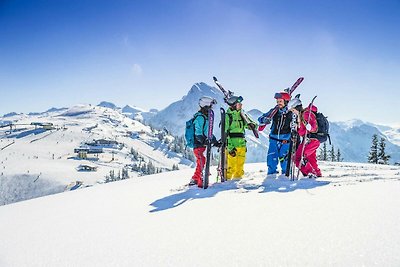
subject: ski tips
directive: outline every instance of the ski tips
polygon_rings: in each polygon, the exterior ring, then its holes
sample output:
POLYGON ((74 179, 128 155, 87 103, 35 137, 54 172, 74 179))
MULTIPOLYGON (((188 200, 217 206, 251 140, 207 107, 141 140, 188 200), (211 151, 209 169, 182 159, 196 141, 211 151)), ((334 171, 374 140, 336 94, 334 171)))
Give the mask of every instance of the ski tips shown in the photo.
POLYGON ((214 76, 213 75, 213 79, 215 82, 218 81, 216 77, 214 76))

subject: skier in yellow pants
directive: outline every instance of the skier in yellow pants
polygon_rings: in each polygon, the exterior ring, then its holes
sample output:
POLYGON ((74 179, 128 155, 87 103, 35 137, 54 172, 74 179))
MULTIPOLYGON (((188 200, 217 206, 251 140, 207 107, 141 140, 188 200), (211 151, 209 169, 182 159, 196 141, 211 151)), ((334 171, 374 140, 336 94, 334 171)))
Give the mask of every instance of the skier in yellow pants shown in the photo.
MULTIPOLYGON (((225 124, 225 130, 227 133, 227 150, 228 154, 227 159, 227 179, 239 179, 243 177, 244 173, 244 165, 246 157, 246 148, 245 129, 248 128, 248 125, 241 115, 242 110, 242 104, 243 98, 240 96, 231 96, 227 101, 229 107, 226 113, 225 124)), ((251 120, 251 124, 254 124, 257 128, 257 123, 251 120)))

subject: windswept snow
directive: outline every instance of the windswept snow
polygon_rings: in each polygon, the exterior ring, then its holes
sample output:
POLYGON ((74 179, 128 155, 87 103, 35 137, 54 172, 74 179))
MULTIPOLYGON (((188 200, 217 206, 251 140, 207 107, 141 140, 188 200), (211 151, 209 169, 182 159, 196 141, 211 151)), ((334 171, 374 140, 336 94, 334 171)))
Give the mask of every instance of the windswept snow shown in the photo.
MULTIPOLYGON (((315 180, 303 179, 293 182, 281 177, 266 176, 266 164, 249 164, 245 166, 246 173, 243 180, 212 184, 208 190, 182 187, 188 181, 194 169, 190 169, 137 178, 17 203, 0 207, 0 266, 257 266, 400 266, 400 199, 398 195, 400 188, 400 167, 346 163, 321 163, 324 177, 315 180)), ((215 177, 215 166, 210 177, 215 177)))

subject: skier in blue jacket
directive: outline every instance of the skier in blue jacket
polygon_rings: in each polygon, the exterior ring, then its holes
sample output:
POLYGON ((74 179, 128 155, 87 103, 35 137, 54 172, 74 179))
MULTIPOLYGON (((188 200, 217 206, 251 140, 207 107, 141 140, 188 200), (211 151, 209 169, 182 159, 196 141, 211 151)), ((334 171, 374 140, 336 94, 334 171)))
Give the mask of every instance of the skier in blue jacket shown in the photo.
MULTIPOLYGON (((269 145, 267 157, 268 175, 278 173, 277 170, 278 163, 280 163, 282 174, 285 174, 286 170, 287 162, 289 155, 287 155, 289 150, 291 133, 290 123, 292 118, 292 112, 287 110, 287 104, 290 99, 290 95, 286 92, 280 92, 275 94, 274 98, 276 99, 277 104, 279 108, 278 112, 273 116, 271 121, 272 123, 270 130, 269 141, 269 145)), ((259 122, 266 124, 271 123, 266 121, 265 121, 269 114, 273 109, 270 110, 270 111, 264 114, 259 118, 259 122)))

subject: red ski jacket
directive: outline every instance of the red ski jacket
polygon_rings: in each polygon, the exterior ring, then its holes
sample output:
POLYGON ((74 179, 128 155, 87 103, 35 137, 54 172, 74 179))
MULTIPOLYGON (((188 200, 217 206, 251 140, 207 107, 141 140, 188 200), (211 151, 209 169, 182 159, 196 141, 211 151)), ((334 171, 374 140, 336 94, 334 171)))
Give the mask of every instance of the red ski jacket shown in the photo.
POLYGON ((316 133, 318 131, 318 127, 317 123, 316 116, 314 113, 314 112, 318 112, 318 109, 315 105, 311 106, 311 111, 309 107, 305 108, 303 112, 301 114, 301 122, 299 127, 298 132, 300 136, 304 136, 307 133, 316 133), (308 132, 307 132, 306 127, 306 125, 309 123, 311 126, 311 130, 308 132))

